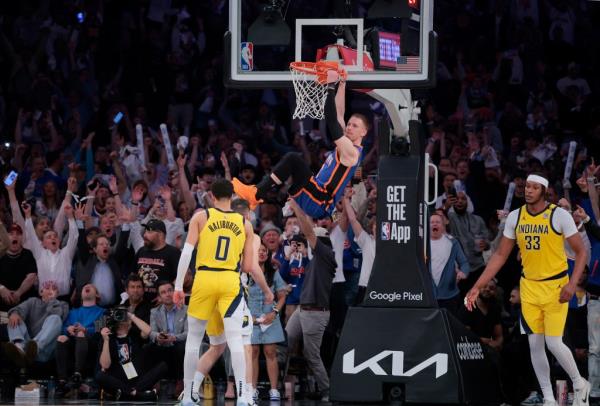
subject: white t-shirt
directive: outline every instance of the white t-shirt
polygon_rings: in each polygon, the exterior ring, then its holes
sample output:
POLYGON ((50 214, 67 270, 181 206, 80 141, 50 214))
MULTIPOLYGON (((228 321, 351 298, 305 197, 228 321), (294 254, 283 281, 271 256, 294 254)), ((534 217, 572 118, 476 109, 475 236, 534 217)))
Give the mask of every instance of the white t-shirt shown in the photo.
POLYGON ((336 225, 330 232, 330 239, 334 253, 337 264, 336 272, 333 281, 335 283, 341 282, 345 282, 345 277, 343 271, 343 255, 344 245, 346 238, 346 233, 342 231, 340 226, 336 225))
POLYGON ((99 262, 97 264, 92 276, 91 283, 95 286, 100 297, 99 306, 108 306, 115 302, 115 295, 116 295, 113 275, 108 264, 105 262, 99 262))
POLYGON ((444 269, 447 263, 451 253, 452 249, 452 241, 444 235, 442 237, 436 240, 434 239, 430 239, 431 253, 431 269, 432 277, 436 286, 438 285, 442 275, 444 269))
MULTIPOLYGON (((558 232, 563 234, 564 238, 568 238, 577 233, 578 231, 572 216, 565 210, 557 206, 552 217, 552 228, 558 232)), ((517 224, 520 209, 516 209, 509 213, 507 219, 503 234, 504 237, 514 240, 516 239, 516 235, 515 231, 517 224)))
POLYGON ((375 238, 363 230, 358 237, 354 237, 356 242, 362 250, 362 264, 359 279, 358 286, 366 287, 368 283, 371 273, 374 261, 376 250, 376 242, 375 238))

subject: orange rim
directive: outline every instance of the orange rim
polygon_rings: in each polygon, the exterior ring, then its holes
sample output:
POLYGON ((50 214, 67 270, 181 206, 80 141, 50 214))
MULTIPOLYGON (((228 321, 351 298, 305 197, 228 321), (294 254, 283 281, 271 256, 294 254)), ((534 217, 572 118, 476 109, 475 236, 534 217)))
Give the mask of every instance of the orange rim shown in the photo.
POLYGON ((339 67, 338 62, 333 61, 329 61, 307 62, 299 61, 301 62, 290 62, 290 69, 300 72, 308 74, 317 76, 317 81, 320 83, 325 83, 327 80, 327 72, 330 70, 336 70, 344 80, 347 76, 346 71, 339 67))

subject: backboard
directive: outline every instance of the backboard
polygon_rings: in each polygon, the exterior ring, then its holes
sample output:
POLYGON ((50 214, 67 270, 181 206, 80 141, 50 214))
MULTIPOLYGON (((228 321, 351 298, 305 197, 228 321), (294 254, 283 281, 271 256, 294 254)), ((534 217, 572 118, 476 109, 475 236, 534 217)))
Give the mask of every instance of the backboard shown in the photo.
POLYGON ((245 88, 274 88, 291 86, 290 63, 296 61, 313 62, 324 59, 341 61, 348 73, 347 85, 352 88, 371 89, 406 89, 433 86, 435 78, 435 65, 436 35, 433 29, 433 0, 229 0, 229 29, 225 37, 225 84, 230 87, 245 88))

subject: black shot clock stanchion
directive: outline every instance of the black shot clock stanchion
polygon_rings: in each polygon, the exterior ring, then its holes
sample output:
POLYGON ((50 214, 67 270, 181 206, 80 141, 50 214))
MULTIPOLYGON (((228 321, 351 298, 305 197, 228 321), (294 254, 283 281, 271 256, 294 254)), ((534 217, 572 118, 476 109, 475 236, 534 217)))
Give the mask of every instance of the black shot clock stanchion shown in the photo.
MULTIPOLYGON (((224 82, 227 87, 243 89, 292 88, 294 84, 288 65, 293 62, 316 62, 323 58, 342 62, 347 72, 346 89, 355 89, 375 99, 385 107, 385 128, 376 135, 379 145, 377 220, 377 250, 374 265, 363 303, 348 310, 331 370, 330 399, 341 402, 384 402, 389 398, 424 404, 492 403, 498 396, 497 372, 487 360, 485 351, 478 339, 453 317, 437 306, 425 257, 428 238, 427 196, 424 191, 425 167, 429 168, 419 134, 418 109, 412 99, 412 90, 435 87, 437 60, 437 35, 434 30, 434 0, 421 0, 399 8, 398 1, 383 1, 384 18, 357 14, 359 2, 352 0, 304 0, 300 2, 266 2, 302 4, 302 7, 270 7, 269 13, 282 14, 276 19, 278 31, 295 33, 292 37, 280 36, 271 41, 255 41, 248 31, 251 26, 263 30, 262 40, 275 27, 265 23, 263 5, 250 6, 246 0, 229 0, 229 27, 224 39, 224 82), (388 55, 382 59, 380 44, 388 55)), ((315 98, 300 91, 295 97, 315 98)), ((315 79, 308 74, 304 80, 315 79)))
POLYGON ((498 370, 488 359, 486 350, 475 335, 444 309, 438 308, 433 292, 432 280, 424 258, 428 232, 428 217, 424 200, 424 182, 425 170, 423 146, 419 138, 419 122, 409 121, 409 152, 405 154, 401 139, 392 137, 380 151, 378 174, 376 256, 363 303, 348 310, 332 367, 330 397, 335 402, 381 402, 396 400, 412 403, 455 404, 498 404, 500 397, 498 370))

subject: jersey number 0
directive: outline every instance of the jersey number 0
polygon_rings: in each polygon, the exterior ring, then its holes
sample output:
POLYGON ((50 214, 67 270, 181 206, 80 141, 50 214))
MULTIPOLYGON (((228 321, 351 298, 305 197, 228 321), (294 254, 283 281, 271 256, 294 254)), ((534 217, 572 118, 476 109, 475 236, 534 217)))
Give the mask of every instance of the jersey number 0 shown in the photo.
POLYGON ((227 260, 230 243, 230 237, 224 236, 219 236, 217 240, 217 245, 216 249, 215 258, 216 260, 223 261, 227 260))

